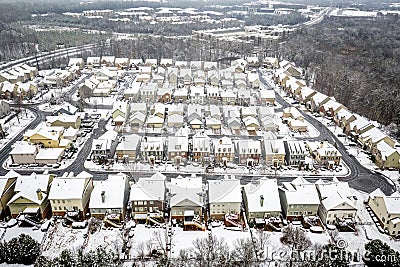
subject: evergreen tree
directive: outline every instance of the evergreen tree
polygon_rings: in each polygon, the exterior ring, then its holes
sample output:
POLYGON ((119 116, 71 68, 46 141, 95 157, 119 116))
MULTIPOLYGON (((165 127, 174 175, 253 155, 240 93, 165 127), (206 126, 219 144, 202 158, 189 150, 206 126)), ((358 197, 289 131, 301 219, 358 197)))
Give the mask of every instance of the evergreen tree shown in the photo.
POLYGON ((388 244, 376 239, 369 242, 365 245, 366 253, 364 260, 367 266, 376 267, 400 267, 400 253, 393 250, 388 244))
POLYGON ((39 256, 36 260, 35 264, 33 265, 36 267, 50 267, 55 266, 55 264, 51 259, 47 259, 49 258, 43 256, 39 256))
POLYGON ((32 264, 37 260, 35 259, 39 256, 40 250, 40 246, 38 242, 28 235, 22 234, 19 236, 14 238, 7 242, 4 250, 6 257, 5 261, 8 263, 18 263, 27 265, 32 264))
POLYGON ((58 261, 59 266, 66 267, 73 267, 77 266, 77 262, 74 254, 69 250, 63 250, 61 253, 60 258, 59 256, 57 263, 58 261))
POLYGON ((5 248, 6 250, 5 245, 5 244, 1 242, 0 243, 0 264, 5 262, 6 257, 5 248))

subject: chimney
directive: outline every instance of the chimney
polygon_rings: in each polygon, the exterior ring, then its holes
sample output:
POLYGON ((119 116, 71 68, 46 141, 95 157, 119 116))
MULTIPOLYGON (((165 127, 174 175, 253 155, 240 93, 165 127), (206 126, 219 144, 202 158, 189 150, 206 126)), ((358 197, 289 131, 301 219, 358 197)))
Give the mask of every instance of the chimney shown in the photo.
POLYGON ((43 199, 43 195, 40 188, 38 190, 37 188, 37 192, 36 190, 38 200, 42 201, 41 200, 43 199))
POLYGON ((263 207, 264 199, 263 195, 260 195, 260 206, 263 207))
POLYGON ((102 203, 106 202, 105 201, 105 191, 102 191, 101 193, 102 203))

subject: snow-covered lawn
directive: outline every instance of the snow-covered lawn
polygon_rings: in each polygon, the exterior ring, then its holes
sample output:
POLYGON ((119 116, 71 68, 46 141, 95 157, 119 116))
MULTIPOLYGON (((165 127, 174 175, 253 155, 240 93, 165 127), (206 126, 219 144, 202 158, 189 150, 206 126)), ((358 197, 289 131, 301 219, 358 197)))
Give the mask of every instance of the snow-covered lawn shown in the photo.
POLYGON ((9 134, 3 139, 0 139, 0 149, 1 149, 12 139, 18 134, 31 122, 35 119, 35 115, 30 111, 26 109, 22 109, 19 115, 18 114, 18 118, 15 116, 7 122, 5 121, 10 118, 11 115, 7 116, 4 118, 0 120, 0 124, 1 124, 4 132, 9 134))
POLYGON ((52 258, 59 256, 62 251, 66 249, 76 252, 83 247, 85 240, 85 234, 87 234, 88 230, 87 228, 83 229, 74 229, 67 227, 62 226, 61 222, 57 222, 55 225, 50 227, 47 233, 46 238, 42 245, 42 255, 47 257, 52 258))
POLYGON ((32 227, 25 227, 13 226, 15 227, 3 229, 5 228, 0 229, 0 234, 2 237, 3 231, 5 231, 4 236, 1 240, 6 241, 10 241, 12 238, 17 237, 21 234, 24 234, 29 235, 35 240, 40 243, 41 243, 45 234, 45 232, 43 232, 39 229, 34 231, 32 227))
POLYGON ((88 242, 85 248, 85 252, 88 252, 92 250, 96 250, 97 247, 102 246, 106 251, 110 250, 117 254, 120 252, 122 247, 123 241, 122 235, 120 229, 114 228, 104 228, 99 231, 97 231, 93 234, 90 234, 89 237, 88 242))

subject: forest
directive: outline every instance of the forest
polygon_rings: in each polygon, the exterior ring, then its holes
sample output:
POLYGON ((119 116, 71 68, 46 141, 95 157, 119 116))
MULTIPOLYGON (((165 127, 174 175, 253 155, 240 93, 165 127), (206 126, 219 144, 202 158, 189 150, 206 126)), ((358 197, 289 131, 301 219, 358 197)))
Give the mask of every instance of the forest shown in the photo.
POLYGON ((310 28, 303 28, 293 35, 280 47, 281 57, 293 61, 299 66, 305 68, 305 73, 309 82, 313 82, 315 88, 324 93, 335 98, 354 112, 365 116, 387 126, 395 135, 400 136, 400 56, 400 16, 382 16, 375 18, 337 18, 333 17, 327 18, 321 23, 310 28))

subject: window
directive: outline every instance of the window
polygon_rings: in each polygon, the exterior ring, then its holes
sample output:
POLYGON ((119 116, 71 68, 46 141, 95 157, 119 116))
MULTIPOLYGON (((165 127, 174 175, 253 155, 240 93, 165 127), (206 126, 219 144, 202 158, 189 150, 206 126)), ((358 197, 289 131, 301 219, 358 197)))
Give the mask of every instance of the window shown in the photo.
POLYGON ((63 205, 65 202, 65 200, 62 200, 63 205))
POLYGON ((152 205, 154 204, 154 201, 149 201, 149 204, 152 205))
POLYGON ((57 210, 57 207, 55 205, 54 210, 57 210))

